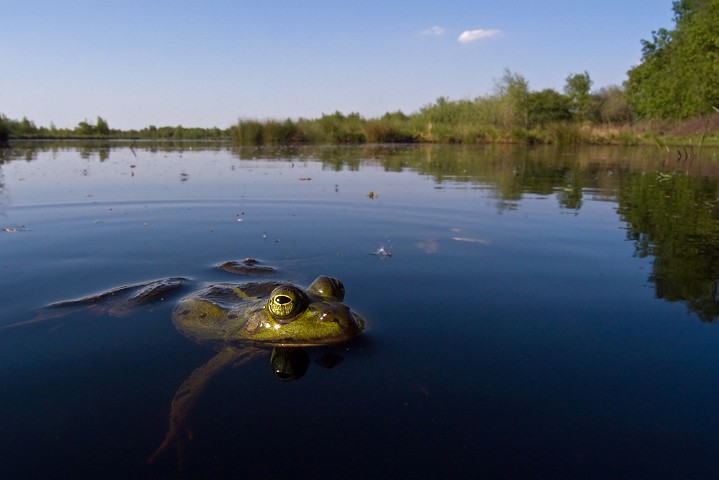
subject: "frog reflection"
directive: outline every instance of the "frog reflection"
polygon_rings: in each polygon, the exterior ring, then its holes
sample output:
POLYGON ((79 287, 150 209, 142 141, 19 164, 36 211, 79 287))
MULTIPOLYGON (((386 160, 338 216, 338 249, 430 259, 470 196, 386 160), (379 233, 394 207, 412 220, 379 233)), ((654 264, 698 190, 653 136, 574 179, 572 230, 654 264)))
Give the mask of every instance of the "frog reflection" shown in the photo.
POLYGON ((304 376, 309 366, 309 356, 303 348, 299 347, 274 347, 271 355, 270 362, 273 373, 279 379, 285 382, 297 380, 304 376))

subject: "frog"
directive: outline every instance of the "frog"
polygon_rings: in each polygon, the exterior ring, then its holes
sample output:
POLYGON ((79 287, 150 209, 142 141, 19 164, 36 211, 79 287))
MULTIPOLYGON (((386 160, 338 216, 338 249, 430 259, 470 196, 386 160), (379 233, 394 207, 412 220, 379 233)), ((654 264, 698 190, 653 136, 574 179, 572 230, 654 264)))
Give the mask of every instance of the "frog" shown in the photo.
MULTIPOLYGON (((178 463, 182 466, 188 420, 193 408, 214 376, 228 367, 238 367, 271 351, 270 362, 274 373, 280 380, 291 381, 301 377, 306 369, 308 360, 302 348, 335 345, 351 341, 365 330, 365 319, 344 304, 345 288, 341 281, 333 277, 320 275, 305 288, 292 283, 279 281, 229 282, 206 283, 197 290, 181 298, 172 311, 171 320, 177 331, 198 344, 210 346, 217 353, 203 365, 194 370, 178 388, 171 402, 167 433, 160 445, 148 459, 148 463, 155 463, 173 443, 178 447, 178 463)), ((3 327, 9 328, 66 315, 70 311, 85 308, 116 317, 126 316, 140 306, 168 298, 186 285, 190 280, 185 277, 173 277, 123 286, 83 298, 55 303, 48 306, 53 312, 62 309, 60 313, 44 313, 30 320, 3 327)), ((274 272, 274 268, 260 265, 256 259, 248 258, 241 262, 226 262, 217 266, 220 270, 245 275, 266 275, 274 272)))
POLYGON ((283 380, 296 379, 293 360, 298 356, 296 348, 339 344, 354 339, 365 329, 364 319, 344 304, 345 287, 338 279, 320 275, 305 289, 291 283, 275 282, 252 282, 239 285, 230 283, 214 283, 180 300, 172 314, 172 321, 178 331, 199 344, 212 344, 218 348, 219 352, 204 365, 193 372, 178 389, 172 402, 166 438, 147 462, 152 463, 180 436, 190 411, 211 378, 228 366, 240 366, 265 352, 265 347, 272 347, 271 363, 276 375, 283 380))
POLYGON ((254 282, 241 285, 214 283, 181 300, 172 313, 172 320, 178 332, 199 343, 218 343, 226 344, 238 342, 275 346, 315 346, 339 343, 355 338, 363 328, 363 320, 342 303, 345 295, 344 285, 335 278, 320 275, 305 289, 289 283, 275 282, 254 282))

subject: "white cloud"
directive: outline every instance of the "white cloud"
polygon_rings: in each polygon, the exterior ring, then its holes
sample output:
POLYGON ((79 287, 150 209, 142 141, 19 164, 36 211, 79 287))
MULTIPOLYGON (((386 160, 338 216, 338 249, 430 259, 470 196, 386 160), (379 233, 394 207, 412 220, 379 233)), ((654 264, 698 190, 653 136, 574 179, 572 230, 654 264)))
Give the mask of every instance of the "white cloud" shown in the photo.
POLYGON ((500 34, 500 30, 494 29, 477 29, 475 30, 469 30, 465 31, 459 36, 457 40, 462 43, 466 43, 473 42, 490 38, 494 37, 500 34))
POLYGON ((428 29, 422 31, 421 33, 422 35, 433 36, 439 36, 444 35, 445 31, 443 27, 435 25, 428 29))

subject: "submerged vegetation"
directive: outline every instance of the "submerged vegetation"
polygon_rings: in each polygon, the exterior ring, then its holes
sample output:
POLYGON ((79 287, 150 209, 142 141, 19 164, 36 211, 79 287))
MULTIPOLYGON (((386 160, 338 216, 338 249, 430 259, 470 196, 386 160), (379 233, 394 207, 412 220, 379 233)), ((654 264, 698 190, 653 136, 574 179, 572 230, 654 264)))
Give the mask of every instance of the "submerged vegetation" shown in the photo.
POLYGON ((354 144, 367 143, 508 143, 577 144, 654 144, 662 148, 672 144, 719 145, 719 41, 719 0, 678 0, 673 3, 675 29, 652 31, 652 40, 642 40, 642 62, 630 70, 623 85, 611 85, 592 92, 592 81, 588 72, 569 74, 562 93, 551 89, 532 91, 525 77, 506 69, 490 94, 472 99, 452 100, 444 96, 408 115, 400 111, 387 113, 378 118, 367 119, 356 113, 344 114, 338 111, 315 119, 258 120, 244 119, 228 129, 211 128, 159 127, 152 125, 141 130, 113 130, 101 116, 92 124, 85 120, 72 129, 59 129, 54 126, 38 127, 29 119, 11 120, 0 113, 0 144, 11 138, 116 138, 162 140, 230 140, 239 145, 354 144))

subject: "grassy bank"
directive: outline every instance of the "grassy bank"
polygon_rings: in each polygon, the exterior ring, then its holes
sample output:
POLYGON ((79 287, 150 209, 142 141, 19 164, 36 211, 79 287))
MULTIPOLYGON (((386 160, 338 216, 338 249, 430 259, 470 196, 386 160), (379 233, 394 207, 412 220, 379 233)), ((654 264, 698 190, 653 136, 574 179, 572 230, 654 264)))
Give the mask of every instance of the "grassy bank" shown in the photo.
POLYGON ((161 127, 150 126, 139 130, 112 130, 100 116, 95 124, 82 121, 73 129, 38 127, 29 119, 12 120, 0 114, 0 145, 12 139, 135 139, 171 141, 204 140, 229 140, 238 145, 255 146, 264 145, 418 143, 455 144, 486 144, 490 143, 576 145, 593 144, 622 145, 655 145, 666 149, 676 145, 719 146, 719 113, 681 121, 663 120, 632 120, 625 114, 609 116, 598 101, 596 111, 583 116, 572 111, 563 99, 544 92, 531 92, 525 100, 498 95, 469 100, 452 101, 442 98, 410 115, 399 112, 387 113, 380 117, 367 119, 356 113, 344 114, 337 112, 314 119, 261 120, 242 120, 228 129, 213 128, 161 127))
POLYGON ((243 120, 230 129, 230 136, 234 143, 241 145, 343 144, 378 143, 449 143, 472 144, 495 143, 575 145, 588 144, 629 145, 656 145, 668 147, 674 145, 719 145, 719 115, 678 122, 664 121, 617 122, 589 122, 559 121, 524 127, 518 126, 505 126, 490 122, 469 119, 450 122, 428 118, 422 115, 407 116, 399 112, 385 115, 376 119, 365 119, 357 114, 343 115, 337 112, 314 120, 307 119, 278 121, 243 120))

